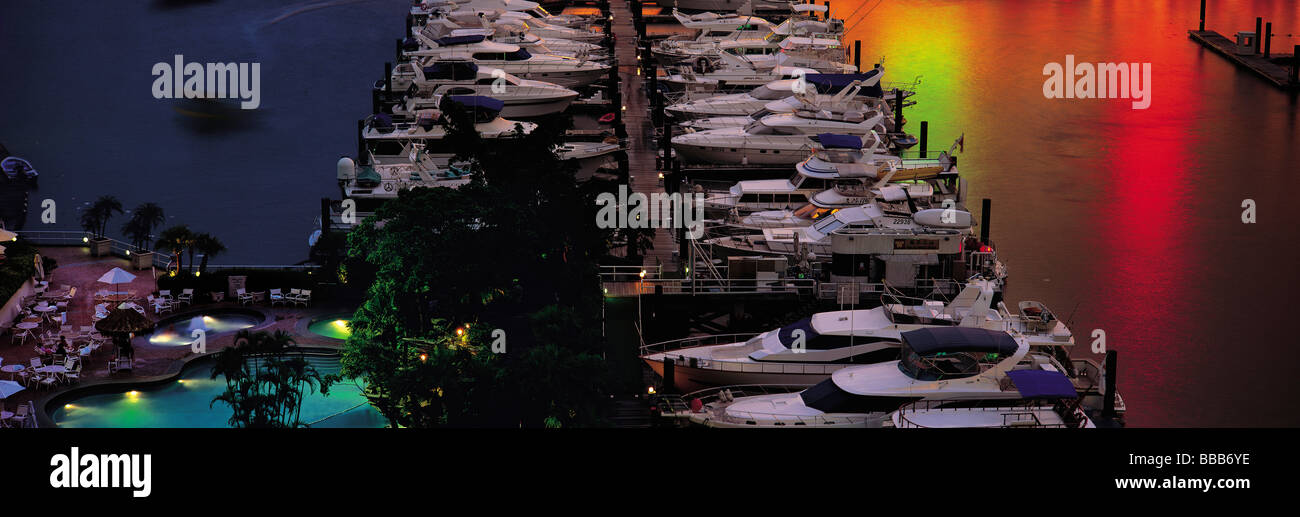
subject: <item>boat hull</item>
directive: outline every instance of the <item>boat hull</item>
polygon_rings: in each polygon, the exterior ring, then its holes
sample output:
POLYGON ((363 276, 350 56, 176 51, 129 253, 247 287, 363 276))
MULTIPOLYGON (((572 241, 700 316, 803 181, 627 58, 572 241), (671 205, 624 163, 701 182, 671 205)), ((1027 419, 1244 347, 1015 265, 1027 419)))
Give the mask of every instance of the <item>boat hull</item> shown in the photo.
MULTIPOLYGON (((813 385, 830 377, 830 373, 820 372, 813 374, 750 372, 727 371, 703 368, 692 368, 687 364, 674 364, 674 388, 679 393, 688 393, 714 387, 745 384, 788 385, 813 385)), ((646 358, 645 362, 661 379, 663 376, 664 362, 646 358)), ((844 368, 853 364, 842 364, 844 368)))

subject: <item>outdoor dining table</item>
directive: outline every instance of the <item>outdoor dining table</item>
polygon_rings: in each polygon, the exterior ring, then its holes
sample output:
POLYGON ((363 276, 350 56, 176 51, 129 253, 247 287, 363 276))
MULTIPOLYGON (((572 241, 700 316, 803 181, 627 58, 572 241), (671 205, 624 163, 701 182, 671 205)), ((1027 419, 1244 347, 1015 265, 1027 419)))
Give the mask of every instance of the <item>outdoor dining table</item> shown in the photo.
POLYGON ((0 371, 7 373, 9 373, 10 380, 13 380, 17 373, 19 373, 25 369, 23 365, 19 364, 11 364, 0 367, 0 371))
POLYGON ((65 366, 61 365, 48 365, 36 369, 37 372, 42 373, 52 373, 63 374, 67 372, 65 366))

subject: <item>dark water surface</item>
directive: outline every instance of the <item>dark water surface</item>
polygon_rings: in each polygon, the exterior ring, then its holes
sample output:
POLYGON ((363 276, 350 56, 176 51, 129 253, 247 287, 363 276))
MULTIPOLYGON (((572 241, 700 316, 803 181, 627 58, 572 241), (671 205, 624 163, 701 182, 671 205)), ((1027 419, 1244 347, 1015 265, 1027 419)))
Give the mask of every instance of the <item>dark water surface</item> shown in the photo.
MULTIPOLYGON (((1297 226, 1295 193, 1300 182, 1296 100, 1189 40, 1186 31, 1197 27, 1199 4, 1196 0, 937 2, 885 0, 845 40, 862 40, 865 56, 884 56, 888 80, 907 80, 922 75, 918 106, 906 115, 915 130, 919 121, 930 121, 931 148, 945 148, 964 131, 966 152, 960 155, 961 171, 970 181, 973 198, 992 198, 992 236, 1010 269, 1009 301, 1040 299, 1065 316, 1074 311, 1074 329, 1084 356, 1093 329, 1102 329, 1120 358, 1120 389, 1127 401, 1131 426, 1295 426, 1300 416, 1288 402, 1300 393, 1300 377, 1286 358, 1297 345, 1297 226), (1129 100, 1047 99, 1042 95, 1044 64, 1064 61, 1069 53, 1079 62, 1151 62, 1153 98, 1148 110, 1133 110, 1129 100), (1240 217, 1244 198, 1258 203, 1258 224, 1243 225, 1240 217)), ((1210 1, 1207 28, 1226 34, 1253 29, 1256 15, 1274 23, 1274 51, 1300 45, 1300 1, 1210 1)), ((831 6, 837 17, 870 10, 878 3, 837 0, 831 6)))
MULTIPOLYGON (((77 229, 77 207, 105 193, 117 196, 128 209, 148 200, 162 205, 170 224, 189 224, 194 230, 214 233, 230 250, 215 262, 231 264, 292 264, 307 258, 307 235, 315 229, 320 197, 339 195, 332 176, 339 155, 355 153, 355 121, 370 111, 370 84, 382 77, 383 63, 394 59, 394 39, 401 36, 406 0, 340 0, 325 2, 297 2, 266 0, 164 0, 89 2, 7 0, 0 4, 0 122, 0 140, 12 153, 29 159, 41 173, 39 190, 32 193, 27 229, 77 229), (258 62, 261 68, 261 107, 255 110, 239 110, 235 100, 208 107, 185 101, 153 99, 151 68, 158 62, 172 62, 175 54, 183 54, 186 62, 258 62), (37 210, 45 197, 58 202, 58 224, 41 225, 37 210)), ((110 234, 118 236, 124 215, 110 223, 110 234)))
MULTIPOLYGON (((1300 420, 1290 403, 1300 392, 1300 379, 1288 359, 1297 339, 1297 223, 1300 148, 1296 100, 1196 45, 1185 34, 1198 23, 1196 0, 1004 1, 833 0, 838 17, 871 12, 845 40, 861 40, 867 56, 883 56, 890 81, 923 76, 917 106, 906 113, 911 124, 929 120, 931 149, 945 148, 964 132, 966 147, 959 160, 976 198, 993 199, 993 237, 1011 270, 1008 303, 1035 298, 1070 316, 1084 356, 1092 329, 1101 329, 1120 356, 1120 386, 1135 426, 1295 426, 1300 420), (1080 62, 1150 62, 1153 70, 1152 104, 1148 110, 1132 110, 1129 100, 1046 99, 1042 93, 1044 64, 1064 61, 1067 53, 1080 62), (1258 224, 1243 225, 1240 216, 1245 198, 1258 204, 1258 224)), ((320 197, 336 195, 332 167, 339 155, 353 152, 355 121, 369 110, 369 84, 379 77, 401 28, 404 0, 347 3, 276 19, 311 3, 227 0, 207 2, 10 2, 0 5, 0 54, 6 80, 0 81, 0 141, 42 171, 40 197, 59 200, 61 228, 76 229, 72 208, 103 193, 115 193, 129 206, 150 200, 164 205, 173 221, 216 233, 231 249, 222 263, 293 262, 304 258, 320 197), (150 67, 179 52, 192 61, 257 61, 262 63, 262 107, 235 124, 206 124, 175 112, 176 103, 152 99, 150 67)), ((1255 15, 1274 21, 1274 50, 1288 53, 1300 40, 1300 1, 1211 1, 1208 27, 1226 34, 1253 29, 1255 15)))

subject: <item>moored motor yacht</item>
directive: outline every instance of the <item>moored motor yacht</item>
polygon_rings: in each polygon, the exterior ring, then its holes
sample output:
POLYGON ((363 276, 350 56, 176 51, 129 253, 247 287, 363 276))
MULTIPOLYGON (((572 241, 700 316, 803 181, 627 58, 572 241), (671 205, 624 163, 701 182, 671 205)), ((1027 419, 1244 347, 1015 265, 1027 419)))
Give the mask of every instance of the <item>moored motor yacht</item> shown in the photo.
POLYGON ((851 111, 839 113, 822 110, 799 109, 793 113, 774 114, 740 127, 729 127, 705 130, 674 136, 671 141, 674 150, 685 163, 705 163, 735 165, 792 165, 805 159, 815 150, 823 147, 817 135, 830 133, 863 137, 869 140, 862 147, 873 148, 886 145, 880 135, 886 132, 884 114, 874 110, 863 112, 851 111))
POLYGON ((1067 371, 1052 354, 1032 352, 1026 338, 1017 334, 974 327, 929 327, 903 332, 899 360, 842 368, 832 373, 829 379, 795 393, 732 397, 723 390, 716 391, 721 395, 706 403, 693 403, 694 407, 681 413, 693 423, 714 427, 882 427, 888 416, 905 404, 931 400, 960 401, 991 400, 1013 400, 1022 397, 1006 373, 1015 370, 1067 371))
MULTIPOLYGON (((892 133, 895 125, 893 110, 889 102, 876 96, 862 94, 864 87, 856 82, 832 94, 818 94, 807 85, 804 92, 768 102, 761 108, 743 116, 722 116, 699 118, 684 121, 677 124, 684 130, 703 130, 742 126, 771 115, 783 113, 793 113, 801 110, 823 112, 834 114, 875 111, 884 115, 883 126, 892 133)), ((810 80, 820 80, 824 75, 812 75, 810 80)))
POLYGON ((931 236, 959 242, 971 231, 973 223, 970 213, 964 210, 932 208, 911 213, 874 203, 857 207, 839 209, 809 225, 761 228, 761 233, 746 233, 710 238, 702 241, 711 246, 717 256, 744 255, 806 256, 815 261, 830 260, 833 245, 832 233, 854 229, 872 229, 881 230, 896 238, 915 238, 919 236, 931 236))
POLYGON ((437 167, 445 167, 457 153, 450 142, 445 141, 447 131, 443 124, 446 110, 467 110, 473 114, 476 132, 484 139, 510 139, 529 134, 538 126, 534 123, 509 120, 498 116, 505 103, 492 98, 479 96, 452 96, 442 97, 440 109, 423 110, 416 113, 414 122, 396 122, 389 114, 374 114, 366 120, 361 135, 372 159, 367 162, 380 164, 410 162, 411 144, 425 144, 425 151, 437 167))
POLYGON ((495 68, 481 67, 471 60, 440 60, 426 66, 418 66, 411 62, 403 63, 394 68, 391 81, 395 84, 408 84, 404 101, 395 106, 393 111, 394 115, 413 116, 417 111, 438 107, 439 98, 445 95, 471 95, 490 96, 503 102, 501 116, 509 118, 538 117, 562 112, 580 95, 576 91, 551 83, 523 79, 495 68))
MULTIPOLYGON (((592 83, 606 76, 610 67, 599 63, 561 56, 542 54, 534 55, 519 46, 488 41, 483 34, 430 39, 422 33, 415 36, 421 41, 421 49, 402 52, 417 66, 423 66, 439 60, 452 59, 469 59, 482 66, 493 67, 523 78, 548 82, 567 87, 581 86, 592 83)), ((396 89, 405 89, 409 85, 399 80, 392 85, 396 89)))

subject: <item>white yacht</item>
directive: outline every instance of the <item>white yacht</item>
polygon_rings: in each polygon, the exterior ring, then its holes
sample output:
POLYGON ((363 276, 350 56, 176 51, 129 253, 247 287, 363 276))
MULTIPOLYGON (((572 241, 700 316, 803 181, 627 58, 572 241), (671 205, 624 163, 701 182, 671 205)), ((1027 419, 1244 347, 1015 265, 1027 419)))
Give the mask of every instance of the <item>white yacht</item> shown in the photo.
POLYGON ((1021 397, 1006 372, 1017 370, 1069 371, 1051 353, 1031 352, 1028 340, 1021 334, 974 327, 952 326, 922 328, 901 333, 900 359, 876 364, 854 366, 837 370, 826 380, 795 393, 732 397, 725 394, 712 401, 684 411, 682 415, 693 423, 714 427, 882 427, 892 413, 902 406, 919 401, 1015 400, 1021 397))
POLYGON ((1017 400, 996 399, 987 401, 957 400, 924 400, 905 405, 891 414, 883 424, 887 427, 907 429, 924 428, 1097 428, 1084 409, 1074 384, 1068 376, 1059 371, 1024 369, 1005 372, 1019 395, 1017 400))
POLYGON ((551 13, 538 3, 525 0, 423 0, 413 4, 410 13, 418 18, 433 16, 441 12, 449 12, 467 10, 499 10, 513 13, 553 25, 573 27, 594 22, 593 18, 585 16, 560 14, 556 15, 551 13))
MULTIPOLYGON (((985 326, 1000 329, 1005 316, 993 308, 995 292, 986 281, 970 282, 963 291, 949 303, 908 298, 890 293, 887 303, 873 309, 821 312, 782 327, 755 335, 698 336, 643 346, 640 358, 659 376, 663 376, 666 359, 674 362, 674 387, 680 394, 717 386, 750 384, 811 385, 826 379, 834 371, 857 364, 869 364, 898 359, 901 332, 934 326, 985 326)), ((1048 342, 1053 346, 1068 346, 1074 343, 1067 333, 1067 340, 1048 342)))
MULTIPOLYGON (((403 52, 415 66, 423 66, 439 60, 452 59, 469 59, 480 65, 499 69, 522 78, 548 82, 567 87, 583 86, 604 78, 610 69, 608 65, 568 57, 545 54, 534 55, 517 45, 489 41, 481 34, 462 36, 431 38, 422 33, 415 36, 421 41, 421 49, 403 52)), ((406 89, 409 84, 399 80, 392 85, 396 89, 406 89)))
POLYGON ((337 167, 337 178, 344 198, 358 200, 383 200, 396 198, 400 191, 421 187, 441 187, 458 188, 470 182, 472 174, 470 167, 442 166, 427 152, 424 143, 412 143, 408 160, 374 164, 358 168, 352 158, 344 157, 339 160, 337 167))
MULTIPOLYGON (((879 169, 839 170, 825 171, 799 167, 790 179, 741 180, 724 192, 713 192, 706 194, 706 210, 719 210, 736 214, 797 210, 809 205, 818 210, 829 211, 873 202, 886 203, 909 203, 918 209, 945 206, 945 201, 952 200, 948 206, 959 208, 964 201, 960 193, 959 175, 955 167, 934 166, 931 160, 904 159, 884 154, 876 154, 881 164, 879 169), (848 191, 852 189, 861 190, 863 195, 853 198, 860 201, 857 205, 844 204, 831 206, 811 205, 810 200, 827 191, 848 191)), ((788 226, 805 226, 829 212, 814 212, 804 214, 811 218, 788 226)), ((789 216, 766 213, 760 217, 767 220, 789 216)), ((814 155, 838 151, 838 149, 817 150, 814 155)), ((823 142, 830 141, 826 136, 820 136, 823 142)))
POLYGON ((395 85, 407 83, 405 100, 394 107, 393 114, 409 117, 422 110, 439 107, 439 99, 445 95, 471 95, 490 96, 503 102, 501 116, 509 118, 536 117, 563 112, 580 95, 576 91, 551 83, 523 79, 499 69, 478 66, 473 60, 449 60, 435 61, 428 66, 417 66, 412 62, 403 63, 394 68, 391 79, 395 85))
POLYGON ((776 81, 800 78, 819 73, 811 68, 778 66, 774 68, 760 69, 745 66, 735 67, 714 68, 711 63, 701 67, 680 67, 678 71, 661 78, 658 82, 670 91, 676 92, 683 91, 691 92, 704 91, 722 93, 732 92, 736 93, 746 91, 776 81))
POLYGON ((600 60, 609 58, 608 51, 598 44, 557 38, 544 38, 529 32, 526 23, 512 18, 502 18, 493 23, 480 18, 478 25, 463 25, 454 21, 440 13, 425 22, 423 26, 412 28, 412 34, 403 44, 405 50, 418 50, 421 42, 415 37, 416 33, 423 34, 426 38, 435 39, 446 37, 482 35, 488 39, 500 43, 518 45, 533 54, 552 54, 583 59, 600 60))
POLYGON ((454 109, 471 111, 474 115, 475 129, 483 139, 510 139, 529 134, 538 126, 534 123, 509 120, 498 116, 505 103, 492 98, 479 96, 443 96, 440 109, 423 110, 416 113, 414 122, 395 122, 391 116, 386 114, 376 114, 367 118, 361 135, 372 158, 369 163, 384 164, 409 162, 412 150, 411 144, 425 144, 424 150, 437 167, 446 167, 457 152, 445 139, 447 132, 442 123, 444 110, 454 109))
POLYGON ((723 116, 699 118, 684 121, 677 124, 684 130, 703 130, 742 126, 771 115, 783 113, 792 113, 803 110, 836 114, 875 111, 884 115, 883 126, 891 132, 894 128, 894 114, 889 102, 883 99, 862 94, 863 85, 854 84, 833 94, 821 94, 811 90, 812 86, 807 86, 804 92, 766 103, 763 107, 743 116, 723 116))
POLYGON ((674 9, 673 15, 683 26, 696 30, 692 36, 679 35, 671 36, 656 43, 651 49, 659 63, 667 65, 702 57, 714 57, 715 45, 725 42, 747 40, 763 41, 764 37, 772 33, 773 24, 761 18, 741 15, 725 16, 709 13, 688 16, 674 9))
POLYGON ((729 12, 782 11, 791 9, 793 5, 807 5, 805 4, 793 4, 788 0, 747 0, 743 1, 737 0, 672 0, 676 8, 694 12, 703 12, 722 13, 729 12))
POLYGON ((853 111, 836 113, 825 110, 817 111, 802 109, 792 113, 774 114, 740 127, 728 127, 687 133, 673 137, 671 141, 674 150, 685 163, 706 163, 730 165, 792 165, 809 157, 813 150, 823 148, 818 135, 830 133, 862 137, 868 140, 862 147, 873 149, 887 145, 880 135, 886 133, 885 115, 878 111, 857 112, 853 111))
POLYGON ((944 237, 958 242, 970 233, 974 223, 970 213, 956 208, 933 208, 910 212, 905 206, 902 210, 877 203, 870 203, 859 207, 838 209, 808 225, 799 225, 784 227, 762 227, 760 233, 746 233, 710 238, 702 241, 711 246, 716 256, 745 255, 807 256, 814 260, 828 260, 831 256, 833 245, 832 233, 854 229, 882 229, 899 238, 914 238, 921 235, 944 237))

